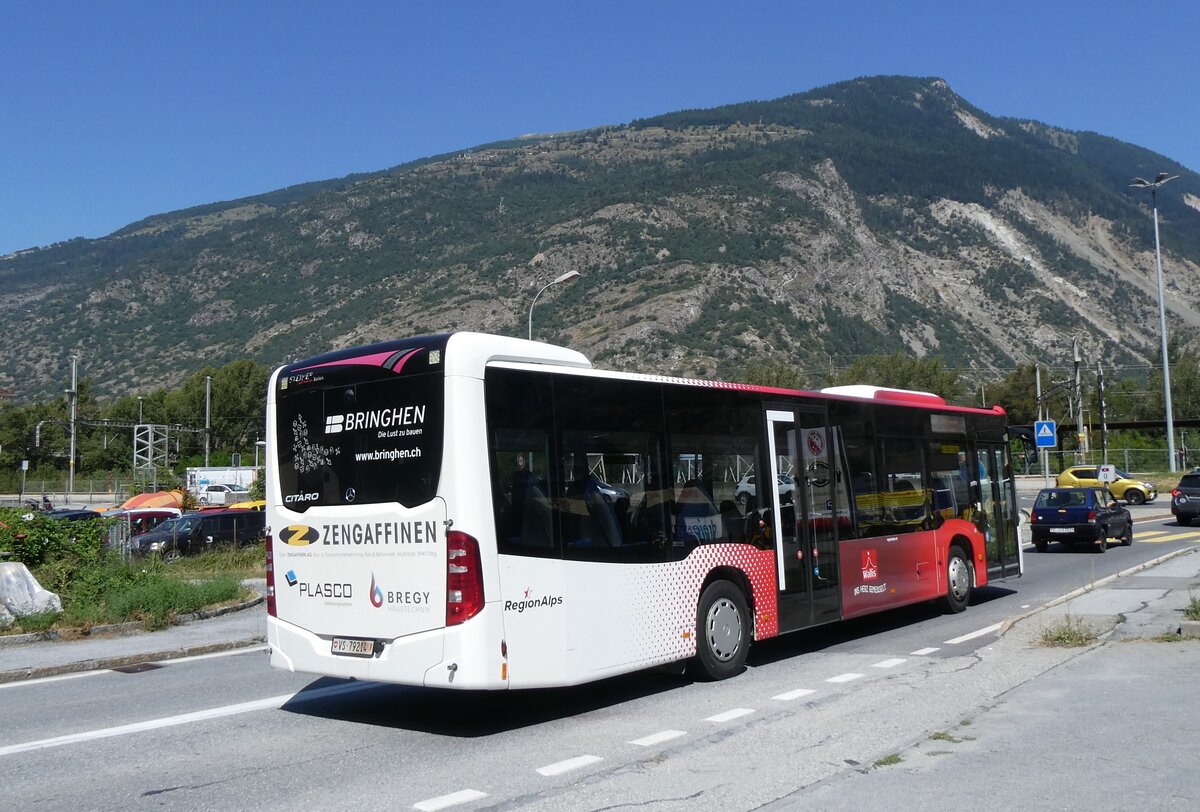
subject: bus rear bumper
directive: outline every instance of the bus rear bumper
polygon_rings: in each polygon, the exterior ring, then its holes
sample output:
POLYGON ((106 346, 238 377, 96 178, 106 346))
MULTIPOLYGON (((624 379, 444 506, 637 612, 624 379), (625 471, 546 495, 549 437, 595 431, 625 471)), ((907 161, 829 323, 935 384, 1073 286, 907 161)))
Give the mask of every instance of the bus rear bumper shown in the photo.
POLYGON ((485 644, 487 640, 502 640, 503 636, 499 621, 500 611, 485 611, 460 626, 432 630, 384 642, 380 651, 370 658, 332 654, 332 642, 329 636, 318 635, 275 617, 268 617, 268 642, 271 652, 269 664, 282 670, 328 676, 420 686, 465 689, 503 689, 508 687, 507 670, 498 645, 493 653, 485 644))

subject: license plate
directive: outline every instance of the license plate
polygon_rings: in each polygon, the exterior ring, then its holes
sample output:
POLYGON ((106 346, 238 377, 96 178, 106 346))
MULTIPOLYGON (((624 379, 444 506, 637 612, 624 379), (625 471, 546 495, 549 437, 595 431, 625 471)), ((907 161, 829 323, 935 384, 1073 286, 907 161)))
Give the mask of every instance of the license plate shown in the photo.
POLYGON ((1050 529, 1050 533, 1059 534, 1069 534, 1074 533, 1074 529, 1067 527, 1055 527, 1050 529))
POLYGON ((338 655, 364 657, 373 657, 375 640, 363 639, 341 638, 336 637, 332 639, 331 654, 338 655))

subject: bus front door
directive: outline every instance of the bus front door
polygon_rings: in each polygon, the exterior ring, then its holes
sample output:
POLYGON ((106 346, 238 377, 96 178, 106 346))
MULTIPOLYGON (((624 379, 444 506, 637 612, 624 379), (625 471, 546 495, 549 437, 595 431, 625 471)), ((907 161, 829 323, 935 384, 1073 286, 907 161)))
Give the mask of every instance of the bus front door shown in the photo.
POLYGON ((986 537, 986 554, 989 580, 1002 578, 1020 574, 1021 568, 1016 514, 1014 482, 1005 444, 980 442, 975 446, 976 466, 973 470, 978 471, 978 496, 982 510, 976 515, 976 524, 986 537))
POLYGON ((780 599, 779 612, 781 632, 839 619, 840 601, 837 527, 832 467, 835 463, 823 410, 788 409, 767 410, 767 430, 770 470, 758 481, 777 485, 760 495, 764 507, 771 511, 771 524, 778 529, 775 538, 780 599))

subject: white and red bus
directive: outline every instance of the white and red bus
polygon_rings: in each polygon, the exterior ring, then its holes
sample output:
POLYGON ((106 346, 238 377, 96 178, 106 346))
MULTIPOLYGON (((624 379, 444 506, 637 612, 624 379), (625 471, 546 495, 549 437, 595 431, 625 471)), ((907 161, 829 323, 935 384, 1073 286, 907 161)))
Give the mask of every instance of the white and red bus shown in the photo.
POLYGON ((268 627, 272 666, 295 671, 426 686, 487 689, 563 686, 690 658, 701 676, 717 680, 742 671, 751 641, 922 601, 941 601, 951 612, 964 610, 974 588, 1021 573, 1021 561, 1004 412, 951 406, 931 394, 856 386, 810 392, 597 370, 576 351, 513 338, 457 332, 335 352, 280 368, 271 378, 267 410, 268 627))

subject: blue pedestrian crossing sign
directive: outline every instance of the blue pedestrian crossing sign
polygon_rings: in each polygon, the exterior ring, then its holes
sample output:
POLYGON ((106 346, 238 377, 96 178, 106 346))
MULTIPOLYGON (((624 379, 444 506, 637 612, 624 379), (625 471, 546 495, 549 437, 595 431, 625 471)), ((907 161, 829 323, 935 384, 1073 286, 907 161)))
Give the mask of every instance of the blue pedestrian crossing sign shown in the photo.
POLYGON ((1057 446, 1056 422, 1051 420, 1035 421, 1034 426, 1035 444, 1037 448, 1052 448, 1057 446))

